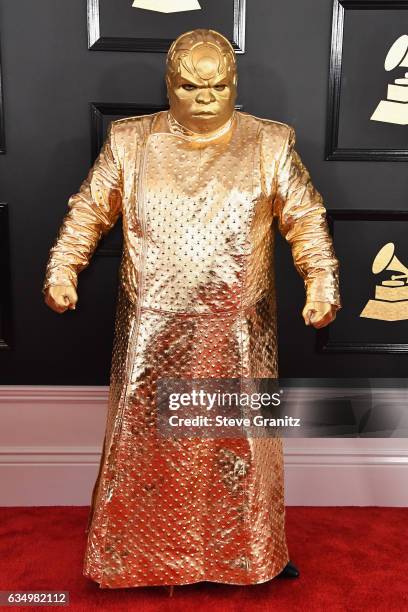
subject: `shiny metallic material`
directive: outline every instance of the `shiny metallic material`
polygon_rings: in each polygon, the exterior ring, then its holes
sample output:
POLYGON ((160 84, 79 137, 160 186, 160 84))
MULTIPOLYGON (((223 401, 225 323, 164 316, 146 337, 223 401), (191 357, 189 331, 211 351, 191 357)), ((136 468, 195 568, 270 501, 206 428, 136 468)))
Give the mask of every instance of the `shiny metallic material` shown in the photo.
POLYGON ((208 133, 221 127, 232 117, 237 93, 237 73, 235 52, 231 44, 224 36, 213 30, 198 29, 183 34, 176 39, 171 46, 168 53, 166 79, 168 96, 172 114, 178 122, 190 130, 197 133, 208 133))
POLYGON ((163 112, 114 121, 99 157, 77 195, 72 196, 57 240, 51 249, 43 291, 53 285, 77 286, 77 274, 87 265, 102 233, 109 231, 122 213, 124 234, 106 431, 99 473, 93 492, 83 572, 103 588, 180 584, 208 581, 242 584, 261 583, 275 577, 289 561, 285 532, 284 481, 282 443, 281 438, 169 439, 159 436, 155 425, 155 399, 157 378, 278 377, 274 269, 274 222, 291 245, 295 265, 304 280, 307 298, 341 306, 338 285, 338 264, 327 225, 322 199, 294 148, 295 132, 289 125, 234 111, 225 122, 205 134, 189 130, 173 113, 163 112))

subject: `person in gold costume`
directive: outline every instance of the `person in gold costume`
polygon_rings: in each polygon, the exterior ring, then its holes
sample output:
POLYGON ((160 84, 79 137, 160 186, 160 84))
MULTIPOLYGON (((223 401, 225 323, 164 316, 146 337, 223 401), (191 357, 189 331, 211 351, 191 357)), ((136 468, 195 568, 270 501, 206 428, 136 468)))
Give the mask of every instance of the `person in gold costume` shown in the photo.
POLYGON ((172 439, 157 435, 154 417, 158 378, 278 378, 278 370, 274 252, 275 223, 290 245, 295 267, 305 282, 306 302, 302 312, 305 324, 320 328, 332 322, 340 305, 339 270, 327 224, 325 206, 296 150, 293 126, 235 110, 237 76, 235 52, 227 39, 216 31, 199 29, 179 35, 168 52, 166 78, 170 110, 113 121, 99 156, 77 194, 72 196, 57 238, 51 249, 43 289, 46 304, 58 313, 76 308, 78 273, 88 265, 100 238, 112 228, 121 214, 123 222, 123 242, 106 429, 99 472, 92 494, 83 574, 105 588, 184 584, 207 581, 244 585, 265 582, 277 576, 299 574, 289 557, 285 531, 283 453, 281 437, 172 439))

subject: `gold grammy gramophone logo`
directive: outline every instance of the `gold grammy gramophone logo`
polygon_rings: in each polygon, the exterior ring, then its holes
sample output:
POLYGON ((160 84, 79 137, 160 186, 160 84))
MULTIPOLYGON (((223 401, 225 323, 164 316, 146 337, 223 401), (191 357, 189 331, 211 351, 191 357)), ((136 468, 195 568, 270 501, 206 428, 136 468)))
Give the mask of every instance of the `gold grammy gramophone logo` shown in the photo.
MULTIPOLYGON (((370 119, 374 121, 404 125, 408 125, 408 72, 405 72, 404 77, 395 79, 393 84, 388 84, 387 96, 387 100, 381 100, 370 119)), ((408 35, 404 34, 395 41, 388 52, 384 64, 385 71, 391 71, 397 68, 404 68, 408 67, 408 35)))
POLYGON ((395 255, 395 247, 394 243, 390 242, 383 246, 377 254, 373 262, 372 271, 375 275, 385 271, 398 272, 402 274, 391 274, 390 278, 382 281, 375 289, 375 298, 369 300, 360 315, 362 317, 387 321, 395 321, 408 319, 408 268, 402 264, 395 255))
POLYGON ((148 10, 165 13, 169 13, 182 12, 202 9, 198 1, 199 0, 172 0, 174 1, 166 0, 134 0, 132 6, 136 8, 148 10))

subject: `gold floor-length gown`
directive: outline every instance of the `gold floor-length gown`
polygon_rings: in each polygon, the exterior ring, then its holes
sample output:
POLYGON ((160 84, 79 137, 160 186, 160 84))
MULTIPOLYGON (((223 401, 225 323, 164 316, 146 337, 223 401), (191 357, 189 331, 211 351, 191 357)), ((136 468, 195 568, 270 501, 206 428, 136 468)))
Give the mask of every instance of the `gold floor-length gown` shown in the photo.
POLYGON ((291 126, 236 111, 230 122, 209 139, 201 138, 179 125, 167 112, 113 121, 102 151, 78 193, 72 196, 57 239, 51 250, 43 288, 57 284, 77 286, 77 274, 87 265, 100 238, 122 214, 124 247, 122 256, 105 439, 99 473, 93 492, 83 573, 104 588, 193 583, 203 580, 237 584, 259 583, 275 577, 289 561, 285 532, 284 482, 282 438, 168 439, 158 436, 155 427, 155 386, 159 377, 278 377, 274 269, 274 220, 292 248, 294 264, 304 280, 307 297, 340 305, 337 262, 328 230, 323 202, 294 148, 295 134, 291 126))

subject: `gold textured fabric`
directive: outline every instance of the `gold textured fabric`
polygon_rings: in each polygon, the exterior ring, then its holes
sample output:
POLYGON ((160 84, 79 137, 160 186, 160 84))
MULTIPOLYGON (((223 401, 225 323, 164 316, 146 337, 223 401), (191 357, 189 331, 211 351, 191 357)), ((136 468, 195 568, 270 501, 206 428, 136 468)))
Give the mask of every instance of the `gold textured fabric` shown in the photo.
POLYGON ((203 580, 237 584, 259 583, 275 577, 289 561, 285 532, 284 482, 282 443, 281 438, 165 439, 155 431, 155 397, 157 378, 278 377, 274 269, 274 220, 292 248, 294 264, 304 280, 307 297, 341 306, 338 285, 338 264, 327 227, 324 204, 294 148, 295 134, 291 126, 236 111, 229 125, 208 136, 197 136, 178 124, 167 112, 113 121, 99 158, 79 191, 71 200, 57 239, 51 250, 44 285, 77 285, 77 274, 88 264, 99 239, 122 214, 124 236, 105 439, 98 477, 93 492, 83 573, 104 588, 193 583, 203 580))

